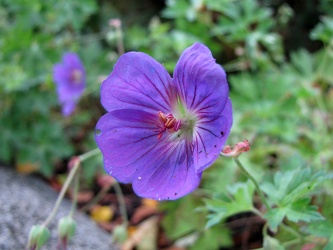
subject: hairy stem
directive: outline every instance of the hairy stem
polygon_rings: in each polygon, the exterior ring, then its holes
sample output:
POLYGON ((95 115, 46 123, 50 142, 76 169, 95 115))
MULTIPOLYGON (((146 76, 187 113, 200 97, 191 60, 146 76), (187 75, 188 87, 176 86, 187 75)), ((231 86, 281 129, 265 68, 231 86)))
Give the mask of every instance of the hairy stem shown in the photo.
POLYGON ((127 213, 126 206, 123 194, 120 186, 118 182, 116 181, 113 186, 115 190, 116 194, 119 204, 121 215, 123 220, 123 224, 128 225, 128 217, 127 213))
POLYGON ((73 215, 75 211, 77 206, 77 202, 79 189, 79 182, 80 172, 79 172, 74 176, 73 187, 73 197, 72 201, 73 200, 71 208, 69 215, 69 216, 73 216, 73 215))
POLYGON ((53 209, 47 218, 42 225, 47 228, 47 226, 56 214, 59 207, 71 182, 75 175, 81 163, 81 162, 100 153, 100 151, 97 147, 96 149, 92 150, 77 157, 76 160, 74 157, 74 164, 70 171, 68 176, 62 188, 54 206, 53 209))
POLYGON ((247 176, 254 184, 260 198, 266 207, 267 211, 270 211, 271 209, 271 208, 268 203, 263 193, 260 188, 260 187, 258 183, 255 179, 244 167, 237 157, 234 159, 237 165, 247 176))
POLYGON ((53 208, 53 209, 46 220, 44 221, 43 226, 46 227, 48 227, 47 226, 56 214, 56 213, 58 209, 71 182, 74 176, 80 165, 80 161, 78 160, 76 160, 64 184, 53 208))
POLYGON ((101 149, 98 148, 94 149, 83 154, 79 156, 78 156, 80 160, 80 162, 82 162, 89 158, 90 158, 96 155, 100 154, 100 150, 101 149))
POLYGON ((104 187, 103 187, 99 193, 93 198, 84 206, 81 208, 80 209, 81 213, 82 212, 88 211, 91 207, 99 202, 107 193, 110 189, 111 189, 112 185, 104 187))

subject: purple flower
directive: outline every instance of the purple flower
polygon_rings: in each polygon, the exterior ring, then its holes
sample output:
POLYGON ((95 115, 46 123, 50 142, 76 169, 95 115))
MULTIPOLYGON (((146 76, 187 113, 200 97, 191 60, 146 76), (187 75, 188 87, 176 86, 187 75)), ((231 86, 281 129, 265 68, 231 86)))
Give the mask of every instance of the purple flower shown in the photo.
POLYGON ((55 65, 53 69, 53 78, 57 86, 57 91, 59 103, 62 105, 62 113, 64 116, 68 116, 72 114, 75 109, 77 103, 83 92, 85 88, 85 84, 86 78, 85 71, 84 67, 79 58, 77 54, 73 53, 64 53, 61 63, 55 65))
POLYGON ((103 83, 101 89, 101 103, 109 113, 102 116, 96 126, 96 141, 102 152, 106 171, 120 182, 127 183, 132 183, 134 191, 140 196, 159 200, 180 198, 197 188, 200 182, 203 171, 211 165, 218 157, 228 137, 232 124, 232 106, 229 97, 229 90, 225 72, 215 61, 209 49, 202 44, 196 43, 184 51, 178 62, 172 79, 164 67, 148 55, 138 52, 129 52, 120 57, 111 74, 103 83))

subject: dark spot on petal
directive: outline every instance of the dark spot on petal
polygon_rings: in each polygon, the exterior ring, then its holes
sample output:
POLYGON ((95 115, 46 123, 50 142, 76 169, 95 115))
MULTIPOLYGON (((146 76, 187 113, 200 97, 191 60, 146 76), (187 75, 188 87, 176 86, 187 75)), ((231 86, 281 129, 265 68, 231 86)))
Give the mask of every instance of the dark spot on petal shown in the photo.
POLYGON ((177 194, 178 193, 173 194, 176 196, 177 194))
POLYGON ((171 197, 167 197, 168 201, 170 198, 171 197))
POLYGON ((118 131, 116 129, 112 132, 116 133, 118 131))
POLYGON ((224 132, 222 131, 220 132, 222 137, 224 136, 224 132))
POLYGON ((216 146, 218 145, 214 145, 214 148, 218 147, 216 146))
POLYGON ((101 130, 97 129, 96 128, 95 133, 98 137, 101 133, 101 130))
POLYGON ((201 150, 198 152, 201 153, 203 151, 201 150))

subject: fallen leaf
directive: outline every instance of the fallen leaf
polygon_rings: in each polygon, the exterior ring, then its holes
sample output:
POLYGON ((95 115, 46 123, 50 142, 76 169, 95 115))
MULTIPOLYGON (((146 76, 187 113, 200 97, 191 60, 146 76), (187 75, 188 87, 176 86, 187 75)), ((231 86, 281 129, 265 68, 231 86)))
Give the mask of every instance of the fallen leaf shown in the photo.
POLYGON ((128 234, 130 238, 137 230, 137 226, 129 226, 127 230, 128 230, 128 234))
POLYGON ((148 207, 144 206, 140 206, 135 210, 133 215, 131 219, 131 223, 135 225, 139 223, 149 217, 153 215, 154 215, 158 214, 158 210, 157 212, 156 208, 148 207))
POLYGON ((137 250, 156 250, 157 248, 158 223, 159 219, 158 216, 152 216, 141 223, 136 227, 136 231, 128 238, 122 246, 121 249, 124 250, 132 250, 135 246, 137 250))
POLYGON ((159 204, 159 202, 155 200, 145 198, 143 199, 142 200, 142 205, 145 206, 157 209, 159 204))
POLYGON ((106 206, 96 205, 91 209, 90 214, 91 217, 94 221, 99 222, 106 222, 111 220, 113 216, 113 211, 111 207, 110 206, 106 206))
POLYGON ((16 164, 16 166, 15 168, 18 173, 23 174, 30 174, 36 172, 39 168, 39 164, 31 162, 28 162, 24 163, 20 163, 16 164))
POLYGON ((78 193, 77 202, 79 203, 83 203, 83 204, 87 203, 92 199, 94 195, 92 191, 86 190, 88 191, 81 191, 78 193))

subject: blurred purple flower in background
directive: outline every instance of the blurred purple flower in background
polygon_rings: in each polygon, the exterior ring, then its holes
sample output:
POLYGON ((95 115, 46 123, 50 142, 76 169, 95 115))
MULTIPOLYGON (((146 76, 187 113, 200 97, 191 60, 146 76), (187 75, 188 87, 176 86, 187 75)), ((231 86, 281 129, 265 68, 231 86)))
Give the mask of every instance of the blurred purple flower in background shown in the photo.
POLYGON ((61 63, 55 65, 53 69, 53 79, 57 86, 57 91, 59 103, 62 105, 62 113, 64 116, 68 116, 72 114, 75 109, 77 103, 83 92, 85 88, 86 82, 86 76, 84 67, 80 59, 77 54, 69 52, 64 54, 61 63))
POLYGON ((229 97, 229 89, 224 70, 216 63, 209 49, 204 44, 196 43, 184 51, 178 62, 172 79, 163 66, 148 55, 140 52, 129 52, 120 57, 111 74, 103 83, 101 89, 101 102, 108 113, 101 117, 96 126, 96 141, 102 152, 106 171, 120 182, 127 183, 132 183, 134 191, 140 196, 159 200, 180 198, 197 188, 200 182, 203 171, 211 165, 218 157, 228 137, 232 124, 232 106, 229 97))

